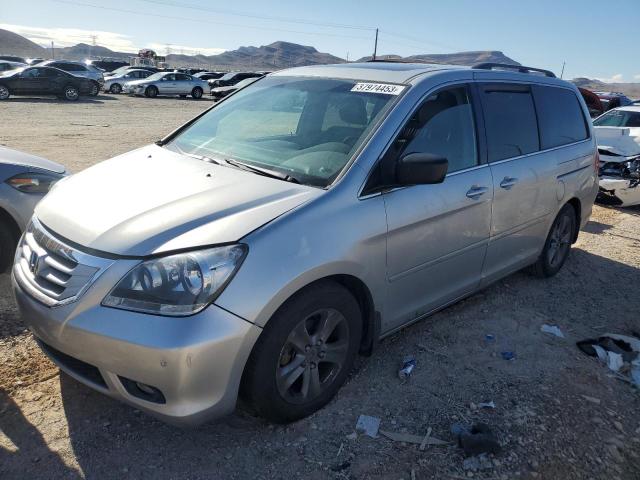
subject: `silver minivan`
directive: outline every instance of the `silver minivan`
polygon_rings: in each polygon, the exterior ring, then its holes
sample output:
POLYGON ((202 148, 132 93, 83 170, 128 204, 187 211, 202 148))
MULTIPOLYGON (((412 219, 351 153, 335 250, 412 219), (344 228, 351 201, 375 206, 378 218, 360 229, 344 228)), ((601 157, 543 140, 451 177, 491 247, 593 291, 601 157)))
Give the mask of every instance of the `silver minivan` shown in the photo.
POLYGON ((544 278, 558 273, 580 229, 588 220, 598 188, 596 145, 587 109, 577 89, 544 70, 483 63, 472 68, 437 65, 371 62, 298 68, 276 72, 231 95, 157 143, 111 159, 58 182, 39 205, 18 249, 13 270, 13 284, 21 314, 46 354, 72 377, 102 392, 176 424, 194 424, 232 412, 240 394, 259 414, 276 423, 297 420, 324 406, 344 383, 358 354, 368 354, 382 338, 527 266, 544 278))

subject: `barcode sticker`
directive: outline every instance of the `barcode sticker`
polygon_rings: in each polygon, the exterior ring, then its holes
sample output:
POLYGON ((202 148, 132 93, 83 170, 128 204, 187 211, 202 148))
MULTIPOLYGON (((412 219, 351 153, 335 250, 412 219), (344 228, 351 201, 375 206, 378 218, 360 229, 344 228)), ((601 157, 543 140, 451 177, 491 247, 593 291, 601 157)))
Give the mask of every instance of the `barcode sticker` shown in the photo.
POLYGON ((377 83, 358 83, 350 90, 353 92, 376 93, 390 95, 399 95, 403 91, 405 87, 400 85, 385 84, 377 83))

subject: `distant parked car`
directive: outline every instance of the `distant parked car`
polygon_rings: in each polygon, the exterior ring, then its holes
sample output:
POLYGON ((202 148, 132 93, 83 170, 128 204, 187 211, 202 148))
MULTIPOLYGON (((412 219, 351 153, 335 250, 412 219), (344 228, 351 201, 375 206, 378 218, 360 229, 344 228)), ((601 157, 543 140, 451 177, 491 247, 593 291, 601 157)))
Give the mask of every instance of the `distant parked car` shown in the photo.
POLYGON ((0 72, 26 67, 27 65, 23 63, 15 62, 10 61, 0 60, 0 72))
POLYGON ((116 76, 131 70, 145 70, 149 71, 153 73, 156 73, 160 70, 154 67, 140 66, 133 66, 127 65, 116 69, 113 71, 104 74, 105 80, 109 77, 116 76))
POLYGON ((143 95, 147 97, 155 97, 159 95, 173 96, 178 95, 182 97, 189 95, 196 99, 201 98, 204 92, 208 87, 208 83, 204 81, 186 74, 167 72, 160 72, 141 80, 132 81, 125 84, 124 91, 130 94, 143 95))
POLYGON ((239 82, 245 79, 250 78, 255 78, 264 76, 263 74, 255 72, 231 72, 226 74, 218 79, 210 81, 209 84, 211 88, 221 87, 234 85, 239 82))
POLYGON ((92 87, 90 95, 94 96, 98 95, 104 83, 104 79, 103 72, 97 68, 90 65, 87 65, 81 62, 57 60, 48 60, 38 65, 57 68, 78 77, 83 77, 92 80, 92 87))
POLYGON ((0 55, 0 61, 9 61, 13 62, 26 64, 27 62, 25 58, 23 57, 8 55, 0 55))
POLYGON ((127 70, 120 74, 107 77, 103 87, 105 92, 117 94, 121 93, 124 85, 128 82, 136 80, 144 79, 154 74, 150 70, 134 69, 131 70, 127 70))
POLYGON ((0 146, 0 272, 5 272, 11 263, 20 234, 25 228, 33 212, 35 205, 48 191, 51 186, 65 175, 65 170, 63 166, 49 160, 0 146))
POLYGON ((0 73, 0 100, 6 100, 12 95, 55 95, 69 101, 76 101, 82 95, 88 95, 92 93, 95 81, 75 76, 56 68, 35 66, 0 73))
POLYGON ((27 64, 31 66, 39 64, 45 61, 45 59, 41 58, 27 58, 26 61, 27 64))
POLYGON ((611 110, 594 120, 595 131, 600 159, 599 170, 599 192, 597 200, 603 203, 625 207, 627 206, 640 205, 640 106, 628 106, 611 110))
POLYGON ((611 110, 615 108, 631 105, 633 101, 625 95, 621 93, 615 92, 594 92, 599 98, 603 106, 605 111, 611 110))
POLYGON ((241 81, 234 85, 230 86, 219 87, 211 89, 211 96, 217 100, 223 98, 236 91, 254 82, 260 78, 248 78, 241 81))
POLYGON ((192 76, 199 78, 206 81, 211 80, 215 80, 220 78, 226 74, 223 72, 199 72, 192 76))
POLYGON ((129 66, 129 63, 124 61, 110 60, 89 60, 84 63, 100 69, 105 72, 111 72, 121 67, 125 66, 129 66))

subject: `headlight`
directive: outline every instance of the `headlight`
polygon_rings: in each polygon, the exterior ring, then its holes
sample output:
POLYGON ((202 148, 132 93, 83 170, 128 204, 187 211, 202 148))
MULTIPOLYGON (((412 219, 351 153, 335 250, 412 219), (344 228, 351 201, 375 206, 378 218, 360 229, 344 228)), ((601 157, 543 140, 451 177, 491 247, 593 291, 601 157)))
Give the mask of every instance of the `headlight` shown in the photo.
POLYGON ((231 279, 241 264, 247 252, 246 245, 238 244, 172 255, 142 262, 130 271, 102 301, 104 306, 160 315, 183 316, 199 312, 211 303, 222 291, 231 279))
POLYGON ((14 176, 5 181, 6 183, 20 191, 25 193, 40 194, 46 194, 54 183, 61 179, 62 177, 58 175, 51 174, 40 172, 26 172, 14 176))

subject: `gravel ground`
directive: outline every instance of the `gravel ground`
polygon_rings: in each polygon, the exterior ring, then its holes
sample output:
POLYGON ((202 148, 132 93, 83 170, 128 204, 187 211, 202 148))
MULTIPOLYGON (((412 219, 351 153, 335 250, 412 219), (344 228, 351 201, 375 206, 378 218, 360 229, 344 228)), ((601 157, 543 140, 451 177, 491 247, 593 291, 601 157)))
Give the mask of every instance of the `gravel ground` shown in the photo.
MULTIPOLYGON (((96 478, 177 479, 228 478, 445 479, 449 478, 640 479, 640 396, 631 386, 611 376, 606 369, 577 350, 574 342, 606 332, 638 334, 637 287, 640 280, 640 209, 596 208, 563 270, 553 279, 541 280, 519 272, 475 295, 383 341, 372 357, 361 359, 346 385, 326 408, 311 417, 287 426, 272 426, 241 409, 229 418, 191 430, 176 429, 91 390, 60 373, 39 351, 23 325, 10 293, 8 275, 0 275, 0 479, 96 478), (485 471, 464 470, 464 457, 449 429, 453 423, 480 421, 490 425, 502 444, 502 453, 490 458, 485 471), (353 434, 359 413, 380 417, 383 430, 423 435, 431 428, 431 435, 451 443, 422 450, 416 445, 353 434), (418 364, 409 380, 402 383, 395 374, 405 354, 415 355, 418 364), (539 332, 543 323, 558 324, 567 338, 561 339, 539 332), (515 351, 515 360, 503 361, 500 351, 515 351), (476 404, 492 400, 496 409, 477 409, 476 404), (495 344, 485 344, 486 333, 496 336, 495 344)), ((2 104, 0 143, 63 162, 72 172, 156 139, 209 105, 209 101, 135 99, 106 95, 75 105, 46 100, 16 100, 2 104)))

